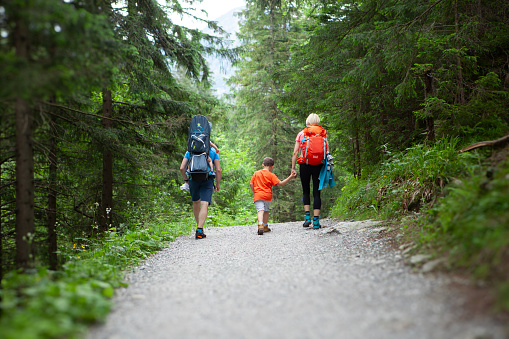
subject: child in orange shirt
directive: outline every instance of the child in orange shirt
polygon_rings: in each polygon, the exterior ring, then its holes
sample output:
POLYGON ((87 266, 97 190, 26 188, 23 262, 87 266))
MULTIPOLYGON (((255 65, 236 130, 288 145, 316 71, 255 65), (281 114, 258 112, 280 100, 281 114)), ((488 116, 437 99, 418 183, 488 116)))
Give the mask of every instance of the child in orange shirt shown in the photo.
POLYGON ((290 176, 282 181, 279 180, 276 175, 271 172, 274 166, 274 160, 269 157, 265 157, 262 163, 263 169, 256 171, 253 175, 250 181, 250 186, 254 194, 254 203, 257 210, 258 228, 258 235, 263 235, 264 232, 269 232, 272 230, 268 227, 269 211, 270 205, 272 198, 272 186, 276 185, 283 186, 296 177, 296 174, 290 174, 290 176))

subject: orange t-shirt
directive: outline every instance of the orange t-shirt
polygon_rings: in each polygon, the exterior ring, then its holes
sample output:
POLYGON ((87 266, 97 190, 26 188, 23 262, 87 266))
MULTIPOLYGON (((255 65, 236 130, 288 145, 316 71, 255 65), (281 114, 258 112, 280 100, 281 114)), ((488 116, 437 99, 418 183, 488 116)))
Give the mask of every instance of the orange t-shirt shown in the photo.
POLYGON ((255 172, 252 177, 250 182, 254 184, 254 201, 260 200, 271 201, 272 199, 272 186, 277 185, 280 181, 277 176, 268 170, 261 169, 255 172))

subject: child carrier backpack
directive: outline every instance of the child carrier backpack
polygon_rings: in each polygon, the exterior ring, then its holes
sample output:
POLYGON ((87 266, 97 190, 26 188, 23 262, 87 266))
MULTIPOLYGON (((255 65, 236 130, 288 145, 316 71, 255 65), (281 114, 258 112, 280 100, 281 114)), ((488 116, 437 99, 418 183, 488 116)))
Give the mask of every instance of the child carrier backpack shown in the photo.
POLYGON ((207 159, 208 159, 210 147, 210 141, 211 129, 208 120, 202 115, 197 115, 192 118, 189 128, 187 150, 190 154, 190 158, 188 166, 189 175, 193 181, 199 181, 208 179, 209 168, 207 159))
POLYGON ((304 130, 304 134, 300 142, 301 156, 298 158, 297 163, 300 164, 304 163, 310 165, 319 165, 324 163, 326 157, 327 151, 327 147, 326 130, 322 127, 318 125, 309 125, 304 130))

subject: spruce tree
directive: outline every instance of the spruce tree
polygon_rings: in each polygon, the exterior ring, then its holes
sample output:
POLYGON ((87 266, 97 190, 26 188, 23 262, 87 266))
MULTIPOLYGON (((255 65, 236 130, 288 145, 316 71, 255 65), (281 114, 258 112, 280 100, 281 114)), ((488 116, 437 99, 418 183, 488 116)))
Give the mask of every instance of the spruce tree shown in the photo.
MULTIPOLYGON (((260 167, 264 157, 272 157, 276 163, 274 171, 278 177, 285 178, 290 174, 291 166, 291 158, 295 137, 297 130, 293 125, 290 117, 281 110, 278 104, 278 96, 282 93, 284 86, 281 76, 281 67, 288 58, 290 53, 290 46, 295 38, 292 30, 293 8, 280 1, 248 1, 246 10, 242 12, 243 19, 241 23, 239 36, 243 44, 244 52, 242 56, 242 61, 238 64, 239 70, 230 82, 235 84, 238 126, 251 145, 253 159, 260 167)), ((295 218, 295 186, 290 185, 281 191, 278 187, 274 188, 272 215, 277 220, 286 220, 295 218)))

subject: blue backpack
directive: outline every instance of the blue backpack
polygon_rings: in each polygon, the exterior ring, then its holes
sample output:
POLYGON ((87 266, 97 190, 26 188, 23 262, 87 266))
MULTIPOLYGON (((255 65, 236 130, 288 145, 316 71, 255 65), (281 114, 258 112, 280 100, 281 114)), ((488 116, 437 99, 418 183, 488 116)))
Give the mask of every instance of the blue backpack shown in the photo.
POLYGON ((210 148, 210 142, 211 128, 207 119, 202 115, 197 115, 192 118, 189 128, 187 150, 190 154, 190 158, 188 168, 189 175, 193 181, 199 181, 208 179, 209 168, 207 159, 208 159, 210 148))

